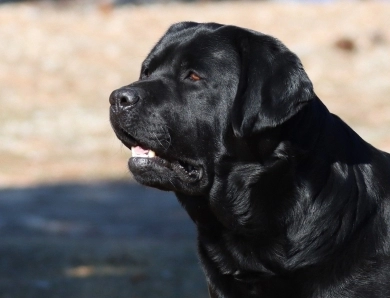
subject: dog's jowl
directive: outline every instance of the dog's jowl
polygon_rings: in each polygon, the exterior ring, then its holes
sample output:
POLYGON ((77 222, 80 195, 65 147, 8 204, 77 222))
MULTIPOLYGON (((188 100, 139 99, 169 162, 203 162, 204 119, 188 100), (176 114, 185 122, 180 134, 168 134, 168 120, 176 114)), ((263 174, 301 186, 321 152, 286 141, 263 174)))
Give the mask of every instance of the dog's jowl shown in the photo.
POLYGON ((359 298, 390 297, 390 155, 373 147, 360 138, 352 129, 336 116, 330 113, 313 91, 313 87, 298 57, 273 37, 242 28, 211 23, 205 24, 186 22, 173 25, 152 50, 142 65, 139 80, 116 90, 110 96, 110 119, 116 135, 132 152, 129 167, 136 180, 145 185, 174 192, 197 227, 199 255, 212 297, 241 298, 253 297, 270 298, 359 298))

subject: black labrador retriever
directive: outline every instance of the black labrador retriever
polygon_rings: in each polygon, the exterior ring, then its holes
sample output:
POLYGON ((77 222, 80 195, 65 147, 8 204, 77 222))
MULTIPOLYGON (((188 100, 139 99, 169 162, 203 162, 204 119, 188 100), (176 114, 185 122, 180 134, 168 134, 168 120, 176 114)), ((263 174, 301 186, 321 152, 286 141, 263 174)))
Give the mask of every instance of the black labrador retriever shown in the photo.
POLYGON ((254 31, 212 23, 202 24, 185 22, 173 25, 156 45, 143 63, 139 80, 112 93, 110 97, 110 119, 116 135, 132 152, 129 167, 136 180, 145 185, 165 190, 173 191, 196 225, 198 233, 198 251, 207 280, 211 297, 246 297, 279 298, 390 297, 390 155, 374 148, 359 137, 352 129, 336 116, 330 113, 313 91, 313 87, 298 58, 275 38, 254 31))

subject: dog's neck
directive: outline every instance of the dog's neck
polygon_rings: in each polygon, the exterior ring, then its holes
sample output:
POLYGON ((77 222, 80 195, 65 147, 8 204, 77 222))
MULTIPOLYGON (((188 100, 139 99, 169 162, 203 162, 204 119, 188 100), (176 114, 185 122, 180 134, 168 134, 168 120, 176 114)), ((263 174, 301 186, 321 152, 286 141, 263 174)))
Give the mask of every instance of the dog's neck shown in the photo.
POLYGON ((180 194, 176 194, 200 231, 216 235, 229 234, 238 237, 261 252, 260 262, 266 263, 269 270, 278 273, 292 271, 308 266, 320 266, 319 262, 336 261, 335 256, 342 256, 355 246, 356 256, 367 253, 360 241, 363 237, 375 238, 375 232, 370 229, 370 223, 375 212, 370 202, 366 202, 364 190, 358 190, 355 168, 370 159, 370 150, 367 144, 337 117, 332 115, 317 98, 301 111, 281 132, 282 140, 275 150, 274 156, 270 161, 261 163, 249 162, 234 164, 229 172, 223 170, 215 176, 223 175, 214 183, 209 196, 191 197, 180 194))
POLYGON ((364 142, 352 129, 336 116, 331 114, 319 100, 315 100, 306 109, 287 134, 294 153, 297 157, 294 167, 295 176, 296 200, 294 207, 290 209, 286 227, 286 234, 290 247, 288 259, 290 267, 299 267, 316 264, 318 259, 324 262, 331 259, 335 262, 335 256, 342 256, 353 248, 355 255, 369 254, 366 249, 368 243, 362 239, 368 237, 374 240, 377 232, 372 230, 371 225, 376 216, 375 203, 367 199, 373 196, 368 196, 364 180, 361 174, 362 170, 370 171, 369 167, 372 156, 371 146, 364 142))

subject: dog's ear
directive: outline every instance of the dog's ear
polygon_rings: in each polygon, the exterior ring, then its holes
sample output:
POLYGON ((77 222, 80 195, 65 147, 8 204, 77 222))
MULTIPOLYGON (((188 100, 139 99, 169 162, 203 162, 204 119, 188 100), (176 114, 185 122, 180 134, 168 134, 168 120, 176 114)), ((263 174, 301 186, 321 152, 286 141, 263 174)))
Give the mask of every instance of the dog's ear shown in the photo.
POLYGON ((234 132, 237 137, 246 137, 280 125, 289 119, 301 110, 305 104, 315 97, 312 84, 304 70, 302 65, 298 57, 290 51, 280 42, 275 38, 255 32, 246 30, 243 30, 236 35, 236 40, 241 61, 241 70, 238 89, 232 108, 232 123, 234 132))

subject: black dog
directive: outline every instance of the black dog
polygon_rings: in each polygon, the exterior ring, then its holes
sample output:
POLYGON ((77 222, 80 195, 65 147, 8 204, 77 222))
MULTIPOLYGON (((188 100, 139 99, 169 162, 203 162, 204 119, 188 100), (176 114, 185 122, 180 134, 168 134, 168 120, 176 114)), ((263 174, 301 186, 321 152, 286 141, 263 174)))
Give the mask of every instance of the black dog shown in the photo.
POLYGON ((139 81, 114 91, 110 97, 110 118, 117 137, 134 152, 128 164, 136 180, 145 185, 174 192, 197 226, 199 255, 206 275, 211 297, 270 297, 279 298, 390 297, 390 155, 373 148, 336 116, 330 113, 317 97, 299 59, 275 38, 245 29, 211 23, 201 24, 188 22, 173 25, 156 45, 143 63, 139 81))

